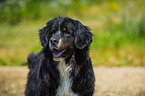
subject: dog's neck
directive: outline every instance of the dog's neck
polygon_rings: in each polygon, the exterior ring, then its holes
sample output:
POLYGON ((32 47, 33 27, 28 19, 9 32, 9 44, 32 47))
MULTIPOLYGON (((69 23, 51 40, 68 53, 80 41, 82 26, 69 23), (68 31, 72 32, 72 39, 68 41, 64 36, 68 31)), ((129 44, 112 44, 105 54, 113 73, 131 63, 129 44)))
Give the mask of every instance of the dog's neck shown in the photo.
POLYGON ((57 58, 57 62, 59 60, 59 62, 57 66, 58 69, 60 74, 60 84, 57 90, 57 91, 56 95, 59 96, 76 96, 78 95, 74 93, 71 88, 72 87, 72 83, 73 83, 71 75, 70 75, 72 71, 73 65, 69 64, 66 64, 66 61, 62 59, 58 59, 57 58))

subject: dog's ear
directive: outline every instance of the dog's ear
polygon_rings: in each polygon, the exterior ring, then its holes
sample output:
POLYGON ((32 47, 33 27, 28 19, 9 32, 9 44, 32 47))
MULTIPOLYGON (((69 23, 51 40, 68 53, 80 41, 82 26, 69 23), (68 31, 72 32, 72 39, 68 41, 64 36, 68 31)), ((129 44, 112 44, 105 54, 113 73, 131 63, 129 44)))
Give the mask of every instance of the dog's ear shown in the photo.
POLYGON ((48 30, 47 27, 43 27, 45 28, 40 29, 39 34, 41 44, 43 47, 46 46, 47 42, 48 44, 46 36, 48 30))
POLYGON ((94 34, 92 34, 87 26, 85 26, 78 21, 74 21, 76 22, 75 27, 75 45, 78 49, 82 49, 89 45, 92 41, 92 35, 94 34))
POLYGON ((48 43, 49 39, 49 38, 51 34, 50 35, 51 31, 50 33, 51 29, 51 27, 53 20, 52 20, 48 22, 46 26, 39 30, 39 34, 40 40, 42 46, 45 47, 47 46, 49 42, 48 43))

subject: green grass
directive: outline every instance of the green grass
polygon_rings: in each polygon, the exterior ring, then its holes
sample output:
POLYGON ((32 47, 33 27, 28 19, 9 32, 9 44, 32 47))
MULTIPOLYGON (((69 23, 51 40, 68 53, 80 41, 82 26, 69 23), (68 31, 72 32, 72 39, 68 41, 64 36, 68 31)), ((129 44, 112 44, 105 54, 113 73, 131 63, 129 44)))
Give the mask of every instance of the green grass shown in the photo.
POLYGON ((145 66, 145 48, 144 50, 145 42, 144 44, 145 40, 143 39, 131 39, 127 36, 124 34, 112 33, 104 32, 102 33, 104 34, 100 33, 95 34, 91 48, 90 54, 91 53, 92 60, 94 63, 94 65, 99 66, 103 65, 108 66, 145 66))
POLYGON ((37 52, 35 51, 39 52, 37 51, 42 47, 39 44, 38 30, 41 26, 42 28, 41 23, 39 27, 39 22, 35 22, 34 20, 33 24, 30 22, 24 22, 16 26, 12 26, 5 24, 4 23, 1 27, 0 25, 0 29, 2 29, 0 37, 1 38, 0 43, 0 52, 1 50, 0 59, 0 64, 3 65, 23 65, 25 64, 27 55, 32 51, 37 52))
MULTIPOLYGON (((92 59, 94 67, 95 66, 103 66, 101 65, 110 66, 145 66, 145 31, 145 27, 144 11, 143 13, 144 6, 141 6, 141 2, 145 2, 141 0, 139 2, 131 1, 131 4, 136 7, 130 8, 129 6, 130 2, 125 2, 118 1, 117 3, 113 2, 106 2, 99 4, 95 4, 89 7, 83 7, 79 10, 81 14, 82 15, 76 15, 72 12, 74 11, 67 12, 67 14, 62 16, 68 16, 72 18, 77 19, 83 23, 84 24, 89 26, 92 30, 91 30, 94 35, 93 40, 93 42, 90 49, 90 55, 92 59), (85 12, 87 11, 88 13, 85 12)), ((39 41, 38 30, 44 26, 48 20, 53 19, 49 17, 48 18, 34 19, 31 20, 27 19, 22 20, 21 22, 16 25, 11 25, 5 22, 1 23, 0 26, 0 65, 9 66, 16 66, 14 65, 20 66, 25 65, 27 61, 27 56, 30 52, 34 52, 36 53, 40 51, 42 47, 41 46, 39 41)))

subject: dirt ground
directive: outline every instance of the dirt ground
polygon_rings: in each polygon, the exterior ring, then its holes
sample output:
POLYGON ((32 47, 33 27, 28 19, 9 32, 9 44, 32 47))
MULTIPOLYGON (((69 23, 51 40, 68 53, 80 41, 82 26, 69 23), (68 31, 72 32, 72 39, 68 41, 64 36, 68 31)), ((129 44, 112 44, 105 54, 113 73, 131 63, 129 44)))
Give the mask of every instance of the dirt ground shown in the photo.
MULTIPOLYGON (((133 67, 129 67, 113 68, 101 67, 97 67, 99 68, 94 68, 96 79, 96 83, 95 92, 94 96, 145 96, 145 68, 137 67, 138 68, 133 67)), ((24 92, 26 81, 27 74, 28 70, 27 67, 0 67, 0 96, 24 96, 24 92)))

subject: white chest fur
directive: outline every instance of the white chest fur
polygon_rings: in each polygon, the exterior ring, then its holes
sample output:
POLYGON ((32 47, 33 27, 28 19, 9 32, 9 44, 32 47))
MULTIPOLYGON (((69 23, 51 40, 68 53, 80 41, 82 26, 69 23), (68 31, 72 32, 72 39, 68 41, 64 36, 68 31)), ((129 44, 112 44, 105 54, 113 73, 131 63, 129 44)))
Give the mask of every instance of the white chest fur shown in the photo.
POLYGON ((71 88, 72 86, 72 78, 70 77, 70 73, 72 70, 72 66, 70 66, 64 63, 66 62, 63 60, 61 60, 57 67, 58 67, 58 69, 60 73, 60 84, 57 90, 56 96, 79 96, 73 92, 71 88))

